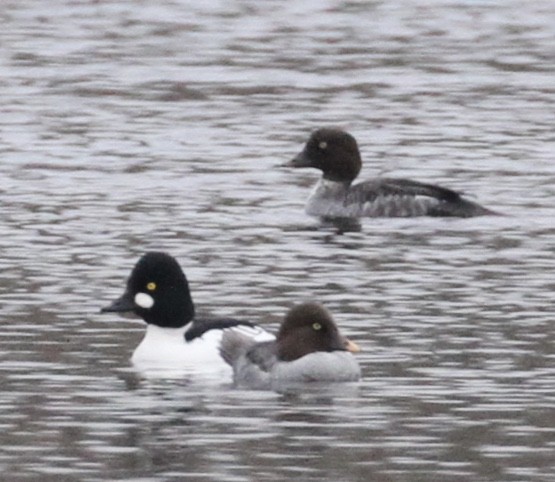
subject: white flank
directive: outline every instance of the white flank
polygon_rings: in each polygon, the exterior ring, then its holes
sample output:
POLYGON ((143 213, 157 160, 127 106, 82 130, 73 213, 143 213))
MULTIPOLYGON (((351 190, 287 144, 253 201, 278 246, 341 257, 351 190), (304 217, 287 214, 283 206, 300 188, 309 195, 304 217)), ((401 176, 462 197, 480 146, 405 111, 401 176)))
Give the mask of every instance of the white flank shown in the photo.
MULTIPOLYGON (((150 375, 159 376, 182 376, 184 372, 189 374, 206 375, 218 375, 219 380, 230 381, 232 372, 231 368, 220 356, 219 349, 224 330, 218 329, 208 331, 202 336, 187 342, 184 335, 188 327, 176 328, 162 328, 155 325, 147 325, 145 336, 133 354, 132 363, 137 369, 150 375)), ((258 327, 239 326, 227 329, 240 331, 241 333, 258 341, 266 341, 274 339, 274 336, 258 327)))

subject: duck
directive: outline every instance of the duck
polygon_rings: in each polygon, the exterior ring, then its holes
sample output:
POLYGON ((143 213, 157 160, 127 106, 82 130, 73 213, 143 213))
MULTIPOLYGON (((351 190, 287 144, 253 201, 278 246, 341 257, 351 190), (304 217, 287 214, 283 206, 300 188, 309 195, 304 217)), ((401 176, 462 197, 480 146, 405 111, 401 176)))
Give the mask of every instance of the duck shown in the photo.
POLYGON ((350 382, 357 382, 361 376, 360 366, 353 354, 360 350, 357 344, 341 335, 330 313, 322 304, 315 302, 304 302, 293 307, 289 310, 281 324, 275 339, 271 341, 257 342, 237 332, 228 332, 224 334, 220 347, 221 357, 233 367, 233 381, 235 386, 257 389, 277 388, 290 384, 350 382))
POLYGON ((203 319, 195 317, 195 308, 191 295, 187 278, 177 260, 167 253, 151 251, 145 254, 137 261, 128 279, 124 293, 109 305, 101 309, 101 313, 122 312, 130 312, 139 317, 146 323, 145 335, 132 354, 131 361, 134 367, 151 375, 159 371, 162 376, 183 370, 199 373, 208 373, 228 378, 231 377, 231 368, 219 355, 219 344, 225 331, 236 331, 246 338, 257 342, 273 340, 274 336, 262 328, 250 322, 231 318, 213 319, 203 319))
POLYGON ((478 216, 499 214, 467 199, 460 193, 444 187, 403 178, 377 178, 353 184, 363 166, 357 142, 353 136, 344 130, 336 128, 321 128, 312 132, 303 149, 285 166, 295 168, 313 168, 321 170, 323 174, 314 189, 307 202, 306 209, 307 214, 325 219, 373 217, 414 217, 418 216, 457 217, 464 218, 478 216))

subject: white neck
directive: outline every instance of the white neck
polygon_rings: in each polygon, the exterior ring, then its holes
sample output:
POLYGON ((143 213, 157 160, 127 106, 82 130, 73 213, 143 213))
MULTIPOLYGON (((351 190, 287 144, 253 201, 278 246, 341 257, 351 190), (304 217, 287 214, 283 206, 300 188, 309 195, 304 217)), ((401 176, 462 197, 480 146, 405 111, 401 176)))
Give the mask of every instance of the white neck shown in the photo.
POLYGON ((132 359, 133 363, 147 361, 170 361, 173 359, 181 357, 181 353, 186 350, 184 335, 186 327, 174 328, 164 328, 148 323, 144 338, 135 350, 132 359))
POLYGON ((339 216, 346 215, 342 212, 336 212, 339 210, 344 211, 344 200, 349 187, 346 184, 321 178, 314 188, 307 202, 306 208, 306 212, 311 215, 320 216, 339 216))

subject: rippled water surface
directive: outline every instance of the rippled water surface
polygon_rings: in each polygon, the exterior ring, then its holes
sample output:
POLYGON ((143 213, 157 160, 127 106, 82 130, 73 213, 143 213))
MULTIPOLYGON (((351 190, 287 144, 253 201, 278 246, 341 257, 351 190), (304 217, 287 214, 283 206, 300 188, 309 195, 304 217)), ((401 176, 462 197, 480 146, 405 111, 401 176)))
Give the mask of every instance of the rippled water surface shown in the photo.
POLYGON ((318 481, 551 481, 555 470, 554 252, 555 138, 553 131, 555 96, 555 4, 550 1, 473 0, 257 1, 6 0, 1 2, 0 256, 0 468, 2 480, 94 480, 318 481), (227 381, 206 384, 193 379, 150 380, 133 371, 128 360, 145 328, 139 321, 98 314, 99 308, 121 293, 126 277, 139 255, 154 248, 175 254, 187 272, 200 313, 248 318, 274 329, 289 306, 303 299, 321 300, 334 314, 343 331, 364 348, 359 357, 364 377, 360 385, 286 394, 237 390, 227 381), (363 175, 407 176, 460 189, 506 217, 463 219, 366 220, 359 232, 340 232, 304 215, 303 206, 318 173, 282 170, 314 127, 339 125, 357 136, 365 161, 363 175))

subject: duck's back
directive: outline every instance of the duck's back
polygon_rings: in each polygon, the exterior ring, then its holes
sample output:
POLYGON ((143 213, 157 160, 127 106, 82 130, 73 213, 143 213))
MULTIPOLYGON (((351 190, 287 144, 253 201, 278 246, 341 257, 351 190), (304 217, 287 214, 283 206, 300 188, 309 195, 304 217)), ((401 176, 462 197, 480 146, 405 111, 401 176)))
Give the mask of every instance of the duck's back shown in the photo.
POLYGON ((470 217, 495 213, 473 202, 466 199, 456 192, 442 187, 405 179, 379 178, 351 185, 324 179, 320 180, 309 199, 306 208, 308 214, 323 217, 401 217, 434 216, 470 217))

